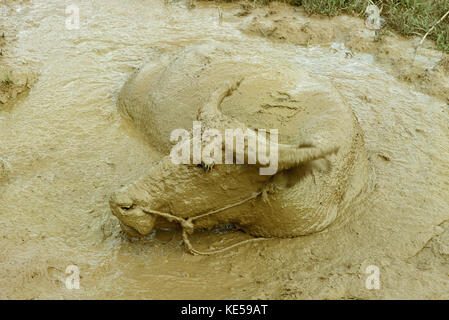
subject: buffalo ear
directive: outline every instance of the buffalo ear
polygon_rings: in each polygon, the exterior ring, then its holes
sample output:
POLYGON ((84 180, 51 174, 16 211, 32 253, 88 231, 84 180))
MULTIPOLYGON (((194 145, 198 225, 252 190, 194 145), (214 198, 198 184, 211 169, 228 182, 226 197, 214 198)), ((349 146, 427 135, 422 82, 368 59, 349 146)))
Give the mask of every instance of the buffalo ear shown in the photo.
POLYGON ((286 170, 281 171, 274 176, 273 182, 279 187, 284 189, 293 187, 294 185, 303 180, 310 175, 313 179, 315 182, 315 177, 314 173, 317 171, 329 172, 331 168, 331 163, 329 159, 323 158, 322 159, 314 160, 286 170))

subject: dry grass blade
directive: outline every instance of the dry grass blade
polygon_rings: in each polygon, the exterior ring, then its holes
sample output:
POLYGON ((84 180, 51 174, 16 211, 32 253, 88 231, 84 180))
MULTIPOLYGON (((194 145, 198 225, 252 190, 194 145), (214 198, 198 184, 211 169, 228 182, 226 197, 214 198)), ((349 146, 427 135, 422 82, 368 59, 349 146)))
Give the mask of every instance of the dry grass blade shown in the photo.
POLYGON ((449 14, 449 9, 432 27, 428 30, 419 43, 416 48, 415 51, 415 53, 422 44, 430 33, 434 30, 434 28, 446 18, 449 14))

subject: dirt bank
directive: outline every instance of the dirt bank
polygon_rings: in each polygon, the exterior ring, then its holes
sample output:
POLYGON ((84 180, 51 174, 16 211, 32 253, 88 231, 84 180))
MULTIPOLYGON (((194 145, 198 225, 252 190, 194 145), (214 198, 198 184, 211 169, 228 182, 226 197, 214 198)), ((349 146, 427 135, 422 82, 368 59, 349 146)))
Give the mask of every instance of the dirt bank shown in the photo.
MULTIPOLYGON (((307 16, 299 9, 277 4, 243 13, 239 4, 198 3, 190 11, 184 3, 167 4, 156 1, 79 1, 80 29, 67 31, 65 9, 71 2, 52 1, 14 2, 8 4, 8 18, 4 22, 6 30, 18 29, 14 42, 6 42, 2 65, 13 66, 13 72, 22 71, 18 64, 25 61, 27 69, 39 74, 38 81, 7 110, 0 109, 0 156, 7 179, 0 179, 0 297, 28 299, 43 298, 360 298, 448 298, 449 232, 449 114, 447 96, 448 75, 444 55, 427 42, 418 51, 413 64, 408 64, 416 42, 392 34, 375 43, 373 32, 364 28, 364 20, 343 16, 332 19, 307 16), (127 238, 109 209, 108 200, 111 193, 145 175, 161 157, 139 132, 119 115, 116 106, 118 91, 136 68, 168 53, 176 53, 192 43, 245 44, 246 50, 261 56, 271 51, 290 63, 295 63, 315 78, 330 81, 357 118, 363 131, 372 175, 372 189, 361 202, 356 202, 329 228, 313 235, 291 239, 277 239, 245 246, 219 256, 202 257, 185 254, 179 232, 159 231, 139 240, 127 238), (66 267, 76 265, 80 271, 80 289, 68 290, 65 285, 66 267), (367 268, 372 264, 380 269, 380 290, 368 290, 365 285, 367 268), (264 32, 257 32, 257 23, 264 32)), ((217 230, 194 235, 192 241, 200 248, 218 247, 248 236, 241 233, 217 230)))
POLYGON ((437 50, 436 45, 431 41, 427 41, 416 50, 422 38, 407 39, 388 30, 377 31, 366 28, 364 20, 355 17, 343 16, 328 18, 314 15, 308 16, 301 7, 290 7, 286 9, 283 5, 272 3, 268 9, 256 7, 246 7, 240 12, 245 12, 246 22, 241 30, 247 33, 271 39, 276 42, 286 42, 301 46, 319 45, 330 47, 334 44, 335 49, 343 50, 349 59, 355 53, 366 53, 371 55, 375 61, 381 63, 388 72, 399 80, 404 81, 413 88, 444 100, 449 104, 449 83, 443 79, 447 73, 447 63, 448 55, 437 50), (344 47, 335 46, 335 42, 342 43, 344 47))

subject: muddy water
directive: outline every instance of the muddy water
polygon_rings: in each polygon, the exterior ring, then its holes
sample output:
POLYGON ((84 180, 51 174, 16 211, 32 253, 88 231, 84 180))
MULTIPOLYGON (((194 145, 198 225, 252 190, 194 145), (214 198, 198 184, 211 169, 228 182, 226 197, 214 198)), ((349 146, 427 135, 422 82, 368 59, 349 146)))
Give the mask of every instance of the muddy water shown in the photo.
MULTIPOLYGON (((350 57, 340 46, 296 46, 287 42, 277 42, 240 31, 250 17, 237 17, 238 5, 221 5, 222 20, 216 4, 198 4, 191 11, 182 3, 166 4, 160 1, 111 1, 77 1, 80 12, 80 29, 67 31, 65 9, 72 1, 37 1, 21 3, 12 1, 8 6, 5 26, 19 30, 3 60, 18 61, 39 70, 39 78, 27 96, 19 97, 11 110, 0 111, 0 154, 6 173, 0 182, 0 298, 318 298, 448 298, 449 220, 449 115, 444 101, 414 90, 411 86, 400 82, 369 54, 355 54, 350 57), (119 89, 134 69, 154 57, 179 50, 188 43, 229 42, 258 54, 282 53, 286 60, 301 64, 306 72, 332 81, 348 105, 352 107, 364 131, 372 169, 372 189, 361 203, 355 203, 343 219, 324 232, 306 237, 252 244, 219 256, 195 257, 184 252, 178 232, 160 231, 142 240, 128 239, 120 230, 117 219, 110 214, 108 199, 112 192, 144 175, 159 158, 132 125, 121 119, 116 110, 116 99, 119 89), (381 272, 381 290, 367 290, 365 286, 367 265, 377 265, 381 272), (68 290, 65 285, 66 267, 76 265, 80 272, 80 289, 68 290)), ((212 232, 195 236, 194 241, 202 247, 221 245, 246 236, 236 233, 223 235, 212 232)), ((302 14, 277 5, 275 10, 307 20, 302 14)), ((434 54, 420 58, 431 67, 436 61, 434 54)))

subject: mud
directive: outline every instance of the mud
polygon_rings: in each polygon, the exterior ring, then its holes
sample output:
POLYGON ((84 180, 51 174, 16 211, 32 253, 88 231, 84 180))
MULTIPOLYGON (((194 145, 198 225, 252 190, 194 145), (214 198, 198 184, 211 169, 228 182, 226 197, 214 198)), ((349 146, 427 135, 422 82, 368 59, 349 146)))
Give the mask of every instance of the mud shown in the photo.
POLYGON ((0 13, 2 17, 0 24, 0 110, 9 111, 17 99, 25 95, 36 81, 38 77, 38 73, 30 68, 30 64, 26 56, 21 59, 14 59, 13 44, 17 39, 17 27, 12 25, 4 25, 7 20, 5 17, 9 17, 14 10, 15 6, 15 2, 8 2, 7 5, 2 5, 0 9, 0 13))
MULTIPOLYGON (((448 74, 441 68, 446 58, 427 41, 414 55, 416 41, 388 33, 376 41, 373 31, 365 29, 363 19, 342 16, 332 19, 306 16, 299 10, 279 4, 248 10, 244 15, 239 4, 197 3, 193 9, 183 3, 112 1, 80 1, 80 30, 65 30, 65 7, 73 3, 57 1, 8 2, 8 14, 3 22, 6 30, 17 30, 16 39, 6 43, 1 65, 12 66, 15 73, 21 71, 20 63, 39 74, 37 82, 7 110, 0 109, 0 157, 6 165, 7 178, 0 181, 0 297, 25 299, 54 298, 328 298, 349 299, 396 298, 449 298, 448 257, 449 181, 449 115, 447 96, 448 74), (359 201, 353 201, 327 229, 310 235, 291 239, 275 239, 246 245, 219 256, 204 257, 192 256, 184 251, 179 230, 158 230, 141 239, 126 236, 110 211, 108 200, 112 193, 146 175, 161 158, 160 153, 133 124, 121 117, 116 107, 119 90, 134 71, 156 59, 178 53, 189 44, 210 46, 218 44, 246 47, 244 54, 263 52, 263 56, 280 57, 278 64, 295 64, 317 81, 330 82, 348 108, 352 109, 363 133, 370 169, 370 188, 359 201), (306 22, 322 24, 311 29, 309 44, 245 31, 256 17, 265 26, 259 15, 267 19, 277 15, 297 27, 284 34, 299 32, 306 22), (66 267, 75 264, 80 270, 80 289, 68 290, 65 285, 66 267), (369 265, 380 267, 380 290, 368 290, 365 285, 369 265), (421 74, 426 68, 430 75, 420 80, 406 75, 421 74), (333 30, 332 36, 325 34, 326 27, 333 30), (331 27, 335 23, 348 33, 331 27)), ((220 247, 248 237, 243 232, 223 228, 194 234, 191 241, 200 248, 220 247)), ((279 25, 273 34, 285 28, 279 25)))
POLYGON ((0 74, 2 75, 2 79, 0 81, 0 108, 5 111, 9 111, 17 100, 25 95, 36 81, 37 75, 29 70, 25 70, 21 73, 15 72, 15 70, 19 68, 15 67, 7 66, 9 67, 0 67, 0 74))
POLYGON ((406 39, 388 30, 375 31, 364 27, 364 20, 352 17, 342 16, 331 18, 325 18, 317 16, 307 16, 302 8, 290 8, 286 10, 280 6, 273 4, 269 10, 254 8, 248 12, 246 22, 242 25, 241 30, 248 34, 264 37, 279 43, 290 43, 302 46, 319 45, 331 47, 337 43, 345 43, 344 51, 348 58, 354 53, 370 53, 375 61, 381 63, 386 70, 398 79, 421 91, 444 100, 449 104, 449 85, 441 76, 441 72, 444 68, 447 55, 437 51, 434 43, 430 41, 425 42, 424 46, 417 48, 421 38, 406 39))

